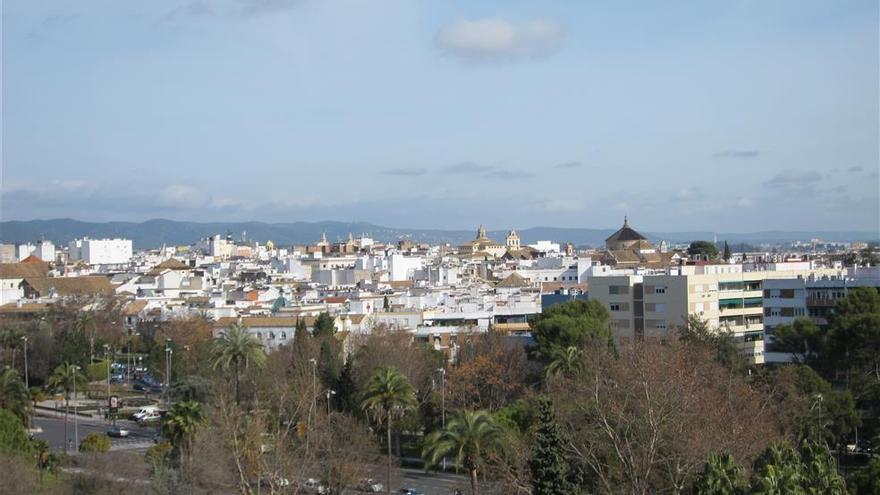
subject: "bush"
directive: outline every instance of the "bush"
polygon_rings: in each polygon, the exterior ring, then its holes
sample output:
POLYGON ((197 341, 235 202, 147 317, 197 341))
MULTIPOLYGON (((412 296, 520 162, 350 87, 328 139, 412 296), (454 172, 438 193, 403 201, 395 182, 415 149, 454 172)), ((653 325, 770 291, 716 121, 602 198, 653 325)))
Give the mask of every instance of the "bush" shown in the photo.
POLYGON ((108 364, 107 360, 103 360, 98 362, 90 364, 87 367, 86 373, 89 381, 92 382, 102 380, 106 380, 108 376, 108 369, 107 371, 108 364))
POLYGON ((21 419, 6 409, 0 409, 0 452, 19 453, 30 453, 30 443, 26 432, 22 424, 21 419))
POLYGON ((145 461, 150 465, 154 467, 162 465, 169 457, 172 447, 168 441, 156 444, 148 449, 145 456, 145 461))
POLYGON ((110 449, 110 440, 104 435, 96 433, 89 433, 81 442, 79 446, 79 451, 83 453, 107 453, 110 449))

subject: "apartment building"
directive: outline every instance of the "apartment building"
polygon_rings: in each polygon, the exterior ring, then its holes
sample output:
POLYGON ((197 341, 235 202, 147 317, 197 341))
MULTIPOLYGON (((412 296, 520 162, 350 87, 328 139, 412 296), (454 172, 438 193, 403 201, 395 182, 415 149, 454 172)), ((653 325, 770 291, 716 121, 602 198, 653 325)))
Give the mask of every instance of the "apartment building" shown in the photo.
POLYGON ((665 339, 671 336, 670 328, 683 325, 689 315, 697 315, 708 322, 711 327, 729 329, 740 344, 742 352, 754 364, 762 364, 764 360, 764 324, 763 289, 766 280, 828 275, 826 270, 813 270, 807 263, 746 266, 726 264, 712 265, 689 265, 669 268, 663 271, 624 275, 596 276, 589 279, 589 297, 599 301, 609 309, 613 334, 616 342, 622 346, 638 339, 665 339))
MULTIPOLYGON (((765 333, 767 344, 772 343, 774 330, 778 325, 791 324, 798 318, 807 318, 820 327, 828 324, 831 315, 838 301, 845 298, 854 287, 871 287, 880 288, 880 267, 852 267, 844 270, 836 270, 830 273, 813 274, 803 277, 767 280, 764 285, 763 304, 765 333)), ((783 353, 767 353, 768 362, 790 362, 790 355, 783 353)))

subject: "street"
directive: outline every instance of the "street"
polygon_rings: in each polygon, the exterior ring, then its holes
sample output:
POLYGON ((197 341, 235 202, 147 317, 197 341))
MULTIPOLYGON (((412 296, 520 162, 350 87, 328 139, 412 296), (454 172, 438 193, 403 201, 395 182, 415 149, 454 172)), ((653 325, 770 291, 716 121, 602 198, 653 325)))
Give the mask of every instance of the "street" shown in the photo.
MULTIPOLYGON (((141 427, 134 422, 126 420, 118 420, 117 424, 129 430, 130 434, 127 438, 111 438, 111 450, 130 450, 145 449, 153 444, 152 438, 157 429, 150 427, 141 427)), ((34 417, 34 426, 42 429, 42 432, 36 434, 35 438, 46 440, 49 444, 50 448, 54 450, 64 450, 64 418, 34 417)), ((105 436, 111 425, 102 421, 79 418, 78 422, 79 440, 81 441, 87 435, 94 432, 105 436)), ((74 421, 71 414, 68 424, 68 434, 74 448, 76 448, 74 437, 74 421)))
POLYGON ((409 488, 414 488, 422 492, 426 495, 449 495, 453 493, 456 488, 465 493, 469 493, 469 481, 467 476, 456 474, 431 472, 427 473, 421 469, 402 468, 400 471, 402 487, 409 488))

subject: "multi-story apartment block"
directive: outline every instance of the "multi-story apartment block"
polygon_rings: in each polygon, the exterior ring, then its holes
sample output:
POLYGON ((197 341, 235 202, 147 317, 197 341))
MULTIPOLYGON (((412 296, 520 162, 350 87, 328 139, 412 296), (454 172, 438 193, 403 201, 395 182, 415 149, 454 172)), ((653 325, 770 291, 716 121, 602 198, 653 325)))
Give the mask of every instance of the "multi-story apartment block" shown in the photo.
MULTIPOLYGON (((768 343, 772 342, 774 330, 778 325, 791 324, 798 318, 807 318, 820 327, 828 324, 831 315, 838 301, 845 298, 854 287, 880 287, 880 267, 853 267, 845 270, 835 270, 829 273, 813 274, 803 277, 767 280, 764 285, 763 304, 765 332, 768 343)), ((783 353, 768 353, 768 361, 777 362, 788 362, 791 356, 783 353)))
POLYGON ((689 315, 697 315, 713 327, 733 332, 735 339, 740 343, 743 354, 755 364, 764 363, 764 328, 763 285, 767 279, 804 277, 812 274, 823 275, 826 270, 810 270, 809 264, 799 263, 795 266, 771 265, 744 270, 742 265, 691 265, 669 268, 662 272, 626 275, 596 276, 589 279, 589 298, 600 301, 610 311, 612 329, 616 341, 622 346, 639 339, 663 339, 671 337, 671 327, 684 325, 689 315))

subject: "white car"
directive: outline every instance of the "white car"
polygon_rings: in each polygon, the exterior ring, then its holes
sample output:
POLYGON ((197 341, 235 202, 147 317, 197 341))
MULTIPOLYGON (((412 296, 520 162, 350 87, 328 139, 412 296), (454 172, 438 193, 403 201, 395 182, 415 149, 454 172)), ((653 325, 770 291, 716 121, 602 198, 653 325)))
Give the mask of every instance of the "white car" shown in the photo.
POLYGON ((125 438, 129 436, 129 430, 119 426, 113 426, 108 430, 107 435, 111 437, 121 438, 125 438))

